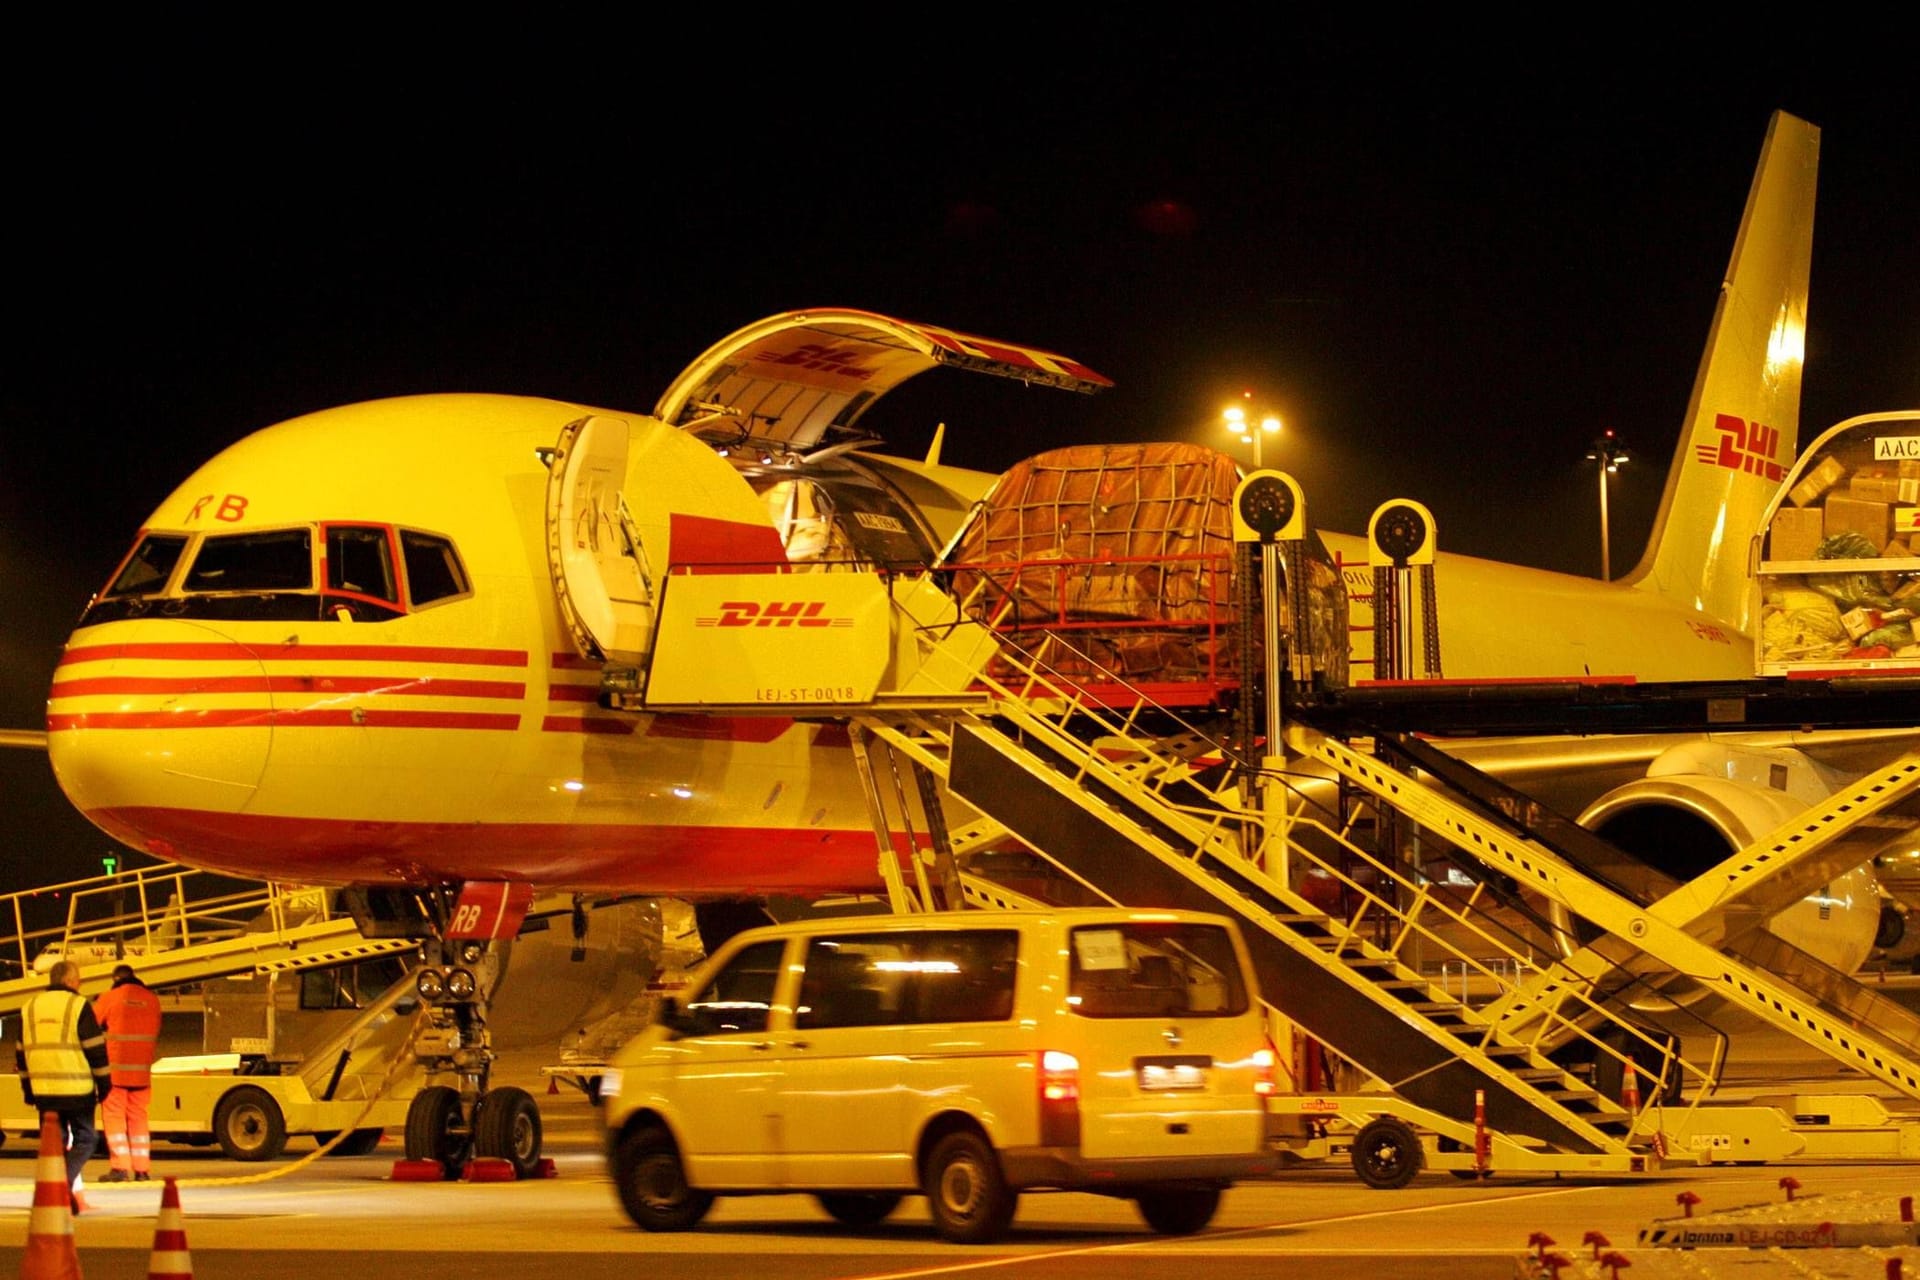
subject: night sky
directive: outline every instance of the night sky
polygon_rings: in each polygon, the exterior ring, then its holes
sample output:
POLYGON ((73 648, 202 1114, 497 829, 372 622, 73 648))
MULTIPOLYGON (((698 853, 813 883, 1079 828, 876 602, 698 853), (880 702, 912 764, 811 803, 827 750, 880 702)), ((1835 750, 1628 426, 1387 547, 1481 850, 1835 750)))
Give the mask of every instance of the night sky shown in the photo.
MULTIPOLYGON (((6 81, 9 321, 0 391, 0 726, 40 727, 49 677, 70 626, 154 505, 202 459, 255 428, 332 404, 433 390, 527 393, 643 412, 684 364, 729 331, 778 311, 831 305, 865 308, 1063 352, 1115 379, 1114 390, 1089 399, 941 370, 909 383, 863 421, 912 454, 946 421, 948 462, 997 470, 1046 447, 1111 440, 1223 441, 1218 409, 1245 388, 1288 423, 1266 460, 1301 478, 1315 525, 1358 532, 1381 500, 1413 496, 1435 510, 1443 548, 1597 576, 1597 502, 1586 442, 1611 427, 1637 452, 1613 497, 1615 573, 1637 561, 1677 433, 1770 111, 1784 107, 1824 129, 1801 440, 1846 415, 1920 405, 1920 99, 1895 30, 1756 33, 1731 50, 1707 32, 1338 31, 1276 10, 1269 30, 1200 21, 1095 27, 1009 11, 777 11, 779 30, 690 17, 652 29, 470 29, 453 36, 377 28, 223 32, 189 8, 144 30, 68 31, 41 47, 18 43, 6 81)), ((39 754, 0 750, 0 891, 91 870, 111 843, 67 810, 39 754)))

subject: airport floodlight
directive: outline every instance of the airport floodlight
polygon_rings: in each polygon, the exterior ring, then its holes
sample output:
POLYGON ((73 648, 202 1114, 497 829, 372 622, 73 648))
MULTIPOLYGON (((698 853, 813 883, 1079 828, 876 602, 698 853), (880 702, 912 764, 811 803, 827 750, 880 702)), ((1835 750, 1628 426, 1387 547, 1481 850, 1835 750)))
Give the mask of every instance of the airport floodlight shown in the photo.
POLYGON ((1595 464, 1598 475, 1601 546, 1601 580, 1611 580, 1609 523, 1608 512, 1608 477, 1617 472, 1619 467, 1630 460, 1631 453, 1618 438, 1610 427, 1592 441, 1584 459, 1595 464))
POLYGON ((1262 435, 1277 435, 1283 428, 1282 420, 1277 414, 1265 413, 1258 418, 1258 431, 1254 430, 1247 411, 1240 405, 1230 405, 1223 410, 1221 415, 1225 426, 1243 442, 1251 441, 1253 448, 1254 470, 1259 470, 1263 468, 1262 449, 1262 435))

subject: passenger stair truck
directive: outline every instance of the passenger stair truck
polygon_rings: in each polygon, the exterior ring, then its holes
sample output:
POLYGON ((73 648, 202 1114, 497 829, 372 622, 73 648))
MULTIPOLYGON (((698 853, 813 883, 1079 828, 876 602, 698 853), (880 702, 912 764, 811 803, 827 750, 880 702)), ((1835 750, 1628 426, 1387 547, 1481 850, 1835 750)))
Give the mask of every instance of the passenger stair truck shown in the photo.
MULTIPOLYGON (((412 1021, 401 1009, 412 988, 413 942, 363 938, 351 918, 331 912, 324 891, 253 885, 161 863, 0 898, 14 928, 0 943, 22 976, 0 982, 0 1015, 16 1011, 46 985, 45 970, 60 955, 82 964, 82 993, 91 998, 108 986, 113 966, 125 960, 161 996, 168 1018, 153 1076, 150 1123, 155 1138, 198 1145, 216 1143, 234 1160, 261 1161, 280 1155, 290 1134, 311 1134, 337 1154, 369 1154, 386 1128, 402 1125, 417 1081, 404 1052, 412 1021), (33 913, 51 903, 65 903, 64 921, 37 925, 33 913), (187 1018, 198 1024, 190 1034, 179 1027, 187 1018)), ((37 1134, 38 1118, 24 1102, 16 1074, 0 1074, 0 1133, 37 1134)))
MULTIPOLYGON (((944 573, 873 582, 892 628, 869 675, 849 683, 841 648, 833 702, 778 710, 848 719, 868 785, 879 859, 897 902, 909 907, 1017 897, 970 882, 965 872, 1013 846, 1046 861, 1053 884, 1082 900, 1231 912, 1243 922, 1267 998, 1302 1030, 1378 1083, 1377 1092, 1295 1095, 1292 1139, 1304 1154, 1325 1154, 1330 1131, 1349 1129, 1355 1169, 1374 1186, 1401 1185, 1424 1165, 1470 1176, 1495 1170, 1633 1172, 1705 1157, 1673 1142, 1678 1098, 1697 1108, 1718 1086, 1719 1052, 1698 1063, 1637 1021, 1622 996, 1683 981, 1697 985, 1881 1084, 1920 1098, 1920 1019, 1757 928, 1757 921, 1860 858, 1862 825, 1920 818, 1920 756, 1899 760, 1689 884, 1658 895, 1604 878, 1627 859, 1404 734, 1331 736, 1298 719, 1267 727, 1295 765, 1330 780, 1328 809, 1273 787, 1275 771, 1231 768, 1248 754, 1198 711, 1263 661, 1304 689, 1324 679, 1331 636, 1346 644, 1340 574, 1307 533, 1241 557, 1231 592, 1205 538, 1179 579, 1132 550, 965 557, 964 535, 944 573), (1597 934, 1564 958, 1515 939, 1506 918, 1533 900, 1593 924, 1597 934), (1303 620, 1310 634, 1261 642, 1224 615, 1259 616, 1250 585, 1264 576, 1266 616, 1303 620), (1400 856, 1414 844, 1444 848, 1473 878, 1471 892, 1452 889, 1400 856), (904 828, 927 856, 900 858, 894 834, 904 828), (1105 633, 1073 623, 1105 611, 1105 633), (1304 887, 1334 887, 1338 910, 1304 887), (1260 772, 1272 798, 1242 781, 1260 772)), ((747 652, 716 662, 713 631, 694 631, 705 596, 675 599, 681 581, 725 594, 715 576, 669 579, 646 687, 631 708, 759 711, 749 675, 733 690, 728 673, 770 669, 747 652)))

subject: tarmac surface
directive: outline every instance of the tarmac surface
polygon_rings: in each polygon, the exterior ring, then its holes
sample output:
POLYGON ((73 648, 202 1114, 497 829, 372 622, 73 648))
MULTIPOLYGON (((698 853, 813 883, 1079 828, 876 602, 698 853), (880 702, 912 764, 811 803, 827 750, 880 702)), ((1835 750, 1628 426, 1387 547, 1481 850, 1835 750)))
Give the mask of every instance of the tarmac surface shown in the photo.
MULTIPOLYGON (((1631 1178, 1494 1177, 1483 1182, 1425 1173, 1402 1191, 1369 1191, 1343 1163, 1299 1167, 1266 1182, 1235 1187, 1208 1231, 1185 1239, 1154 1235, 1128 1202, 1077 1194, 1028 1194, 1005 1241, 982 1247, 952 1246, 935 1235, 922 1203, 912 1198, 878 1227, 856 1232, 833 1223, 804 1195, 722 1199, 699 1230, 649 1235, 627 1222, 604 1170, 597 1111, 575 1090, 549 1094, 531 1062, 498 1078, 530 1088, 539 1100, 557 1178, 516 1184, 394 1183, 388 1178, 400 1145, 393 1133, 375 1156, 300 1161, 314 1149, 310 1138, 290 1139, 288 1155, 268 1164, 232 1163, 214 1149, 157 1144, 154 1176, 177 1178, 195 1276, 205 1280, 245 1277, 468 1277, 583 1280, 644 1274, 651 1280, 751 1276, 759 1280, 885 1279, 934 1276, 1087 1277, 1150 1273, 1158 1280, 1288 1276, 1467 1280, 1532 1274, 1521 1264, 1538 1232, 1568 1255, 1591 1255, 1585 1234, 1597 1231, 1631 1262, 1630 1280, 1652 1280, 1665 1275, 1758 1277, 1885 1275, 1884 1258, 1897 1255, 1920 1277, 1920 1249, 1673 1250, 1639 1246, 1641 1229, 1679 1216, 1682 1193, 1698 1195, 1697 1213, 1784 1201, 1780 1178, 1791 1176, 1811 1217, 1871 1194, 1886 1204, 1920 1192, 1920 1163, 1883 1161, 1719 1166, 1631 1178)), ((161 1184, 99 1185, 105 1161, 89 1165, 89 1211, 73 1221, 78 1258, 92 1280, 146 1277, 161 1184)), ((0 1155, 0 1274, 18 1275, 32 1194, 35 1144, 12 1135, 0 1155)))

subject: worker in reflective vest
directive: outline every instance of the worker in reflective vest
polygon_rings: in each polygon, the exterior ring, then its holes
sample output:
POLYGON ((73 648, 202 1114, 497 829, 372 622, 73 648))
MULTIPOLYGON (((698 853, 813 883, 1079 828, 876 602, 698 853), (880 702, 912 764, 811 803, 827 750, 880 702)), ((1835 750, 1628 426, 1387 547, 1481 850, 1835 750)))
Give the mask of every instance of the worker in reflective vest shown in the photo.
POLYGON ((112 1085, 101 1112, 112 1166, 104 1182, 149 1181, 151 1148, 149 1109, 152 1064, 155 1060, 162 1016, 158 995, 141 983, 131 966, 122 963, 113 970, 113 986, 94 1001, 93 1011, 105 1033, 112 1085))
POLYGON ((56 1114, 66 1135, 65 1161, 75 1213, 86 1207, 80 1193, 82 1168, 94 1150, 96 1133, 92 1119, 97 1100, 105 1097, 111 1087, 105 1039, 89 1003, 79 994, 80 968, 76 961, 58 960, 49 972, 49 988, 31 998, 22 1010, 20 1039, 15 1053, 25 1101, 43 1114, 56 1114))

